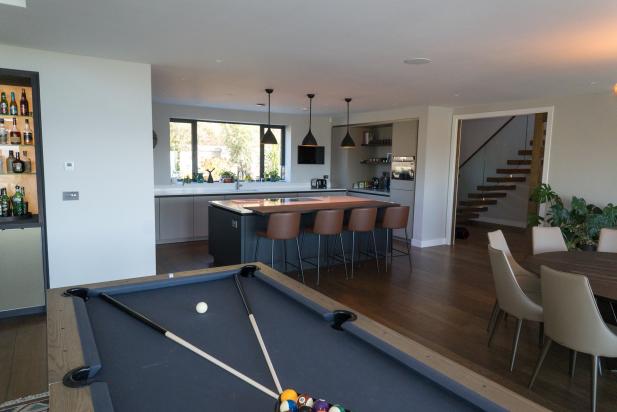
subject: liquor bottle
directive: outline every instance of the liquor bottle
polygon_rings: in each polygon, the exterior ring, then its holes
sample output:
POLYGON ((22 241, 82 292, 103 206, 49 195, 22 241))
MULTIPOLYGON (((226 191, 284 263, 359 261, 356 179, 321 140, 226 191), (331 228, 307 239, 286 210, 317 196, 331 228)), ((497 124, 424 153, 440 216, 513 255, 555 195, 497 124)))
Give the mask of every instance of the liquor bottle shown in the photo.
POLYGON ((5 174, 5 166, 4 166, 6 161, 7 160, 2 157, 2 152, 0 152, 0 175, 5 174))
POLYGON ((2 92, 0 96, 0 114, 4 115, 8 115, 9 113, 9 107, 5 92, 2 92))
POLYGON ((29 109, 29 103, 27 99, 25 89, 22 88, 20 102, 20 114, 24 116, 28 116, 30 112, 29 109))
POLYGON ((13 150, 9 150, 9 155, 6 161, 6 167, 7 173, 13 173, 12 165, 14 160, 15 160, 13 152, 13 150))
POLYGON ((4 119, 1 119, 0 117, 0 144, 7 144, 8 142, 8 132, 4 124, 4 119))
POLYGON ((32 164, 31 160, 27 157, 27 151, 23 151, 23 156, 22 154, 21 160, 24 164, 24 172, 27 173, 31 173, 32 171, 32 164))
POLYGON ((18 115, 19 111, 18 112, 18 107, 15 98, 15 93, 13 92, 11 92, 11 98, 9 106, 9 114, 12 115, 18 115))
POLYGON ((9 136, 10 144, 16 145, 20 145, 22 142, 21 136, 21 132, 17 129, 17 122, 16 118, 13 118, 13 125, 10 131, 9 136))
POLYGON ((10 199, 7 193, 7 189, 5 188, 1 188, 0 191, 0 216, 3 217, 7 217, 11 216, 11 204, 10 199))
POLYGON ((16 186, 15 189, 15 193, 12 198, 11 200, 12 206, 12 215, 15 216, 20 216, 24 214, 24 205, 23 203, 24 201, 20 186, 16 186))
POLYGON ((15 158, 12 163, 12 169, 13 173, 23 173, 25 170, 25 166, 24 162, 20 159, 20 154, 18 150, 15 154, 15 158))
POLYGON ((25 126, 23 132, 23 143, 26 145, 32 145, 33 143, 33 135, 31 127, 30 129, 29 119, 25 119, 25 126))

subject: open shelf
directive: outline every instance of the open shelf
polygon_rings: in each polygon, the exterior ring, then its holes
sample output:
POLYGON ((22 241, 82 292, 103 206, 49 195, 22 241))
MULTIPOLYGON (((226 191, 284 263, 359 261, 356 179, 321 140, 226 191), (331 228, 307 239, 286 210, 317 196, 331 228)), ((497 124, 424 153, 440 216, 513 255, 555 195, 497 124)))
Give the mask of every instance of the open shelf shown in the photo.
POLYGON ((30 115, 16 115, 4 114, 0 114, 0 117, 5 118, 9 118, 28 119, 32 119, 33 117, 32 113, 28 114, 30 115))
POLYGON ((385 139, 383 140, 374 140, 370 142, 367 144, 361 144, 361 146, 369 147, 382 146, 392 146, 392 140, 390 139, 385 139))

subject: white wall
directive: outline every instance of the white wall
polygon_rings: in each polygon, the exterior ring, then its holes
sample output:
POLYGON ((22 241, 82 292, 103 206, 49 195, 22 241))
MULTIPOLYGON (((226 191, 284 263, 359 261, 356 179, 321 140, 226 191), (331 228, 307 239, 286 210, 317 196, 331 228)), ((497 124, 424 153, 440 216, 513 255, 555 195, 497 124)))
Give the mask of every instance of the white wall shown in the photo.
POLYGON ((526 101, 506 102, 497 104, 460 107, 455 109, 454 114, 469 114, 550 106, 554 106, 554 118, 552 130, 552 140, 548 156, 548 183, 568 202, 572 196, 582 196, 588 201, 601 206, 610 203, 617 203, 617 167, 615 161, 617 157, 617 97, 608 91, 601 94, 593 94, 526 101))
MULTIPOLYGON (((169 143, 169 118, 175 118, 254 123, 267 123, 267 113, 209 108, 205 107, 174 105, 153 103, 153 125, 158 137, 158 144, 154 151, 154 182, 158 185, 170 184, 169 143)), ((312 123, 312 131, 319 145, 325 146, 325 159, 323 165, 297 165, 297 148, 308 131, 308 114, 296 115, 273 113, 271 117, 272 124, 285 125, 287 137, 286 144, 286 178, 292 182, 308 182, 312 178, 330 175, 330 163, 331 127, 328 116, 313 116, 312 123)))
POLYGON ((50 286, 55 287, 145 275, 155 273, 155 245, 153 196, 152 151, 151 81, 149 65, 94 58, 0 45, 3 67, 38 72, 40 77, 41 106, 46 204, 50 286), (62 191, 80 191, 80 201, 62 201, 62 191), (75 161, 75 172, 65 172, 63 166, 65 161, 75 161))

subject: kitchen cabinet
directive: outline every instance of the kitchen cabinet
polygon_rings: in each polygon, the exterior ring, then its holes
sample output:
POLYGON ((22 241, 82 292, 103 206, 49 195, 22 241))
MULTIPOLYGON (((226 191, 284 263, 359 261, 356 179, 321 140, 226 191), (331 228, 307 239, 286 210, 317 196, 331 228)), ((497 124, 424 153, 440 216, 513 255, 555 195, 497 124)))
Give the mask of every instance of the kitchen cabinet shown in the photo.
POLYGON ((393 156, 401 157, 402 156, 416 156, 418 135, 418 127, 419 123, 418 120, 412 120, 408 121, 402 121, 393 123, 392 136, 392 150, 393 156))
POLYGON ((375 200, 386 201, 386 202, 391 200, 389 196, 379 195, 367 193, 354 192, 350 191, 347 194, 350 196, 363 198, 375 200))
POLYGON ((208 239, 208 210, 209 202, 214 200, 221 199, 221 197, 213 196, 194 196, 193 201, 193 216, 194 230, 193 232, 194 240, 201 240, 208 239))
POLYGON ((160 203, 159 207, 160 213, 160 243, 188 241, 193 240, 194 236, 194 213, 193 196, 179 196, 177 197, 163 197, 159 198, 160 203))

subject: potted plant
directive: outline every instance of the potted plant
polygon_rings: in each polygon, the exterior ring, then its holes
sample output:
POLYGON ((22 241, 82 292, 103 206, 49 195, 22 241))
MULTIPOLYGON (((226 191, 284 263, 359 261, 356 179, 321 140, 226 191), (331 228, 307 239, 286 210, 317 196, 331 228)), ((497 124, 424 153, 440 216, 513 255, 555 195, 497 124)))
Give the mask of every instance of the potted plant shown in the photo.
POLYGON ((265 173, 265 176, 266 180, 273 182, 277 182, 277 181, 281 180, 280 175, 279 175, 277 170, 272 170, 269 172, 265 173))
POLYGON ((603 227, 612 227, 617 226, 617 207, 610 203, 603 209, 592 204, 588 204, 585 199, 574 196, 570 203, 570 208, 566 207, 558 194, 547 184, 541 184, 531 193, 531 200, 539 205, 546 204, 546 217, 544 218, 535 213, 529 214, 528 223, 531 227, 545 222, 554 227, 560 227, 562 233, 569 249, 592 250, 596 249, 600 231, 603 227))
POLYGON ((220 177, 222 182, 225 183, 233 183, 235 179, 235 175, 230 171, 225 170, 221 172, 220 177))

